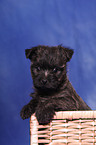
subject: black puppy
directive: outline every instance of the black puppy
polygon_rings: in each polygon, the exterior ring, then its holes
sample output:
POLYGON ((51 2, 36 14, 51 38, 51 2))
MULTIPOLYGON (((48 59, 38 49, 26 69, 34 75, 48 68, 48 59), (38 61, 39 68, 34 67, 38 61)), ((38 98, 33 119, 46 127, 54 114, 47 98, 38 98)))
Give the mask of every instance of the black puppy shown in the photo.
POLYGON ((74 51, 72 49, 66 48, 65 49, 62 45, 54 47, 44 46, 38 46, 30 49, 26 49, 25 51, 27 59, 28 57, 31 61, 31 72, 33 80, 34 88, 35 90, 33 94, 31 94, 32 98, 32 99, 28 104, 23 107, 20 114, 23 120, 24 119, 29 118, 34 112, 36 116, 39 123, 40 124, 46 124, 50 122, 55 114, 55 111, 74 110, 92 110, 88 106, 75 91, 68 79, 67 76, 67 71, 66 67, 67 67, 66 63, 70 60, 72 56, 74 51))

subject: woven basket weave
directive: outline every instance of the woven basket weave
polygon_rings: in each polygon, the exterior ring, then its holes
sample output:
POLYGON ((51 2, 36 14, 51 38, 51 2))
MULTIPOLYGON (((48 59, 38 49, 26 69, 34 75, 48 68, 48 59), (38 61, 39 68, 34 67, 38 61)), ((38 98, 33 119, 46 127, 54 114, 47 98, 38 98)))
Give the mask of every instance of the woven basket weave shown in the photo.
POLYGON ((60 112, 56 112, 56 115, 55 115, 53 120, 52 121, 49 125, 39 125, 36 119, 35 115, 32 115, 30 119, 30 145, 38 145, 38 143, 50 144, 50 145, 56 142, 61 143, 62 143, 65 145, 96 145, 96 111, 62 111, 60 112))

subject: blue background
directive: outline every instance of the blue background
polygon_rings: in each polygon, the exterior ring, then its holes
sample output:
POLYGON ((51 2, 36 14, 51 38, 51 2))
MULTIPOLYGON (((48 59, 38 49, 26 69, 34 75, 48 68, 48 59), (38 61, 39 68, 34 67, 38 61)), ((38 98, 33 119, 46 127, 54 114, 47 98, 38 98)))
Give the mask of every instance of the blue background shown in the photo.
POLYGON ((35 0, 0 0, 0 145, 28 145, 30 136, 29 135, 29 119, 24 121, 20 118, 19 113, 22 107, 29 102, 30 98, 29 95, 32 91, 32 81, 30 73, 30 61, 25 58, 25 49, 41 44, 42 45, 57 45, 62 44, 69 47, 73 48, 75 52, 73 57, 70 63, 68 68, 69 72, 68 71, 69 78, 77 92, 86 102, 92 109, 96 109, 96 62, 96 0, 35 0))

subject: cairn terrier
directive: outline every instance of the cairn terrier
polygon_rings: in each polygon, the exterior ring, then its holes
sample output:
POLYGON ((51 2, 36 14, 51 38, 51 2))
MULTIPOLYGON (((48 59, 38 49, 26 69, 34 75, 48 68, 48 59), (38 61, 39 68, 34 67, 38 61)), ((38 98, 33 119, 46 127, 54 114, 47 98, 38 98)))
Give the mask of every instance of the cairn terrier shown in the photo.
POLYGON ((64 47, 60 45, 58 46, 54 46, 52 47, 39 45, 30 49, 26 49, 25 51, 26 55, 26 58, 30 59, 31 63, 30 70, 31 68, 31 74, 33 79, 34 89, 34 93, 31 94, 32 98, 32 99, 28 104, 23 107, 20 113, 20 114, 23 120, 24 119, 29 118, 34 112, 39 123, 40 124, 47 124, 51 121, 54 116, 56 111, 79 110, 91 110, 91 109, 82 99, 76 92, 72 86, 72 85, 68 79, 67 74, 67 62, 69 62, 72 57, 73 53, 74 53, 73 49, 67 48, 64 47))

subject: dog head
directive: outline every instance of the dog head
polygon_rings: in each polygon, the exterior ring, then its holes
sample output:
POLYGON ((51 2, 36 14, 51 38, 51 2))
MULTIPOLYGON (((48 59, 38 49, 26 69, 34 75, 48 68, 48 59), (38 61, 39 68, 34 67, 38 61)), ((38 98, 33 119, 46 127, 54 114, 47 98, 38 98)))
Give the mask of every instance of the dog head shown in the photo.
POLYGON ((73 50, 68 48, 62 47, 61 45, 59 46, 54 47, 44 46, 37 46, 30 49, 27 49, 25 50, 26 58, 29 58, 31 61, 31 72, 33 80, 34 87, 40 91, 44 91, 44 90, 48 91, 53 90, 57 90, 66 79, 66 64, 71 58, 73 54, 73 50))

